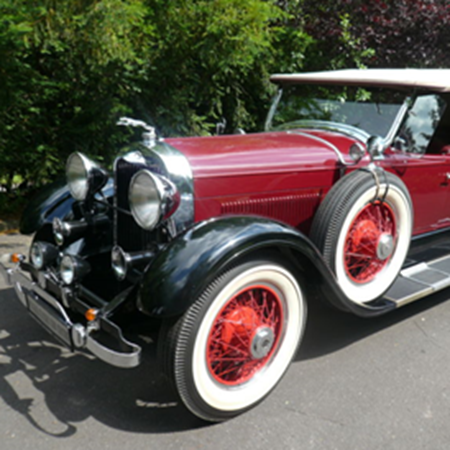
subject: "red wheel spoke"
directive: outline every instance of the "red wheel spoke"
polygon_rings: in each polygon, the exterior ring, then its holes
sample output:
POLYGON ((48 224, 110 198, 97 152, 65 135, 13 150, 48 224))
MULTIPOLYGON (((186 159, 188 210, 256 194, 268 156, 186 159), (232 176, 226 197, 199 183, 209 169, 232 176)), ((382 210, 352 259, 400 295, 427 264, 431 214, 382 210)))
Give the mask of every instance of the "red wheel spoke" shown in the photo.
POLYGON ((282 304, 277 294, 271 288, 264 286, 252 286, 235 295, 222 309, 214 321, 208 338, 207 355, 208 365, 212 376, 220 383, 231 385, 238 385, 248 380, 255 373, 263 369, 271 358, 281 334, 283 321, 282 304), (252 348, 255 338, 258 345, 257 336, 261 329, 268 329, 274 336, 272 346, 264 356, 254 355, 252 348))
POLYGON ((390 258, 381 259, 378 255, 378 248, 380 241, 385 235, 389 235, 395 246, 396 238, 395 216, 391 208, 384 202, 378 202, 367 204, 363 209, 355 218, 347 233, 344 252, 344 264, 348 276, 357 282, 363 283, 371 281, 379 273, 383 270, 390 258))
MULTIPOLYGON (((238 352, 244 355, 247 355, 247 351, 240 348, 231 344, 227 343, 226 342, 225 347, 236 352, 238 352)), ((222 340, 212 340, 213 343, 221 346, 224 344, 222 340)))

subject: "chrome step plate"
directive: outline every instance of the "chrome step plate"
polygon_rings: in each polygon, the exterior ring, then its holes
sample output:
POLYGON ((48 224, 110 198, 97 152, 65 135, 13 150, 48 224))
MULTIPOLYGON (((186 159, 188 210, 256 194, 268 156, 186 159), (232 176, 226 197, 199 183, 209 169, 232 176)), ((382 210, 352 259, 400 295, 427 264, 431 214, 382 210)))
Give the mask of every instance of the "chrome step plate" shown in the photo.
POLYGON ((426 262, 422 262, 402 270, 394 283, 384 297, 396 303, 398 308, 406 304, 420 299, 426 296, 446 288, 450 286, 450 254, 432 261, 426 262))

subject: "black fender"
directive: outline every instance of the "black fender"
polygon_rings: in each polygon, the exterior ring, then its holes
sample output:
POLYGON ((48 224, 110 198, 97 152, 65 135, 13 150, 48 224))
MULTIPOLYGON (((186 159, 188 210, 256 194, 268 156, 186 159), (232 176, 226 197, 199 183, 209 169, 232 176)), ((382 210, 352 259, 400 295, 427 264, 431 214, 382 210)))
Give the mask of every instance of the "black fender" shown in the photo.
POLYGON ((160 252, 148 268, 139 286, 137 297, 137 305, 140 311, 153 317, 168 318, 183 314, 215 277, 232 264, 253 252, 275 249, 307 275, 302 278, 309 283, 322 283, 329 294, 326 300, 337 308, 364 317, 381 315, 395 308, 394 303, 383 299, 362 306, 350 301, 342 292, 332 272, 316 247, 304 234, 285 224, 261 217, 239 216, 228 216, 199 223, 171 242, 165 249, 160 252))
MULTIPOLYGON (((64 178, 61 178, 56 181, 44 187, 27 205, 22 215, 20 223, 20 232, 23 234, 31 234, 39 230, 47 223, 51 223, 53 218, 57 217, 63 219, 67 219, 72 211, 72 206, 75 200, 71 195, 68 187, 64 178)), ((102 190, 103 194, 107 197, 113 195, 113 181, 111 177, 108 182, 102 190)))

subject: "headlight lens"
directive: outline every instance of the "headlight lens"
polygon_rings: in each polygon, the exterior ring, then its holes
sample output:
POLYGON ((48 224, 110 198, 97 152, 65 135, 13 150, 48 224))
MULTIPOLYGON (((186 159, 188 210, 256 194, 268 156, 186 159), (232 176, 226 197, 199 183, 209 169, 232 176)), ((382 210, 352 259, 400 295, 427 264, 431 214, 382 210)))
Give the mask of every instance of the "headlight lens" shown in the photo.
POLYGON ((176 187, 171 181, 148 170, 141 170, 135 174, 131 180, 129 190, 129 203, 132 214, 137 223, 143 228, 147 230, 152 230, 162 221, 168 219, 177 209, 180 203, 180 196, 176 187))
POLYGON ((87 196, 89 189, 89 160, 85 156, 80 153, 74 153, 69 156, 66 167, 66 176, 69 189, 73 197, 77 200, 84 200, 87 196))
POLYGON ((76 152, 70 155, 67 161, 66 168, 66 178, 69 189, 72 195, 76 200, 83 201, 90 195, 92 195, 101 190, 108 180, 108 176, 107 172, 94 162, 81 153, 76 152))
POLYGON ((59 218, 55 217, 52 222, 52 226, 53 234, 55 241, 57 245, 63 245, 64 241, 65 233, 65 228, 64 230, 65 225, 63 221, 59 218))
POLYGON ((75 263, 71 256, 67 255, 62 258, 60 266, 60 274, 61 278, 66 285, 68 285, 72 284, 75 279, 75 263))
POLYGON ((31 248, 30 257, 32 263, 35 268, 39 270, 43 268, 44 264, 44 258, 43 251, 41 245, 37 242, 35 242, 32 246, 31 248))
POLYGON ((76 256, 70 255, 65 255, 62 259, 60 265, 60 276, 63 282, 67 285, 73 284, 75 281, 79 281, 90 272, 91 268, 89 263, 83 259, 76 256))
POLYGON ((143 228, 147 230, 152 230, 160 222, 162 215, 162 200, 164 193, 164 185, 160 179, 147 170, 141 170, 133 176, 130 184, 129 193, 129 201, 132 214, 138 224, 143 228))
POLYGON ((33 242, 30 252, 30 258, 33 265, 36 269, 40 270, 46 267, 55 261, 59 254, 58 249, 53 245, 47 242, 39 241, 33 242))

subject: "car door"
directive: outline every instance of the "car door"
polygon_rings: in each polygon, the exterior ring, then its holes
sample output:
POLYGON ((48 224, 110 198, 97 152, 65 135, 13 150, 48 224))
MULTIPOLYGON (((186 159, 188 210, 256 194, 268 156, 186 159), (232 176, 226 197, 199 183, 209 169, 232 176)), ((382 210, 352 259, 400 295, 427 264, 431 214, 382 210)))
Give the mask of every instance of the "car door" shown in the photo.
POLYGON ((445 100, 439 94, 423 94, 415 97, 412 105, 400 129, 394 144, 394 148, 387 151, 385 159, 380 161, 380 165, 399 176, 407 187, 412 198, 414 210, 414 223, 413 234, 415 235, 432 231, 450 226, 450 187, 449 183, 450 173, 450 154, 446 151, 445 140, 436 135, 441 132, 442 122, 450 112, 446 106, 445 100))
POLYGON ((448 206, 449 189, 450 157, 445 157, 442 155, 432 155, 426 154, 419 158, 410 154, 399 155, 395 154, 384 160, 381 165, 401 178, 409 190, 412 199, 414 211, 414 219, 413 234, 415 235, 436 230, 450 225, 450 210, 448 206))

